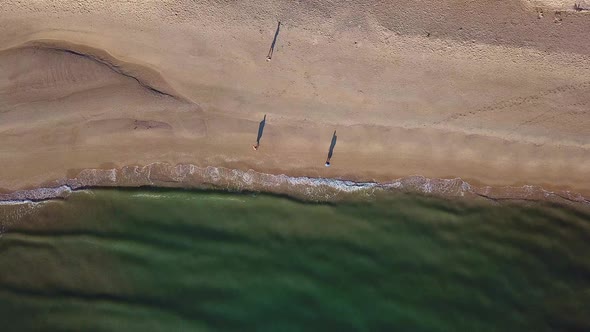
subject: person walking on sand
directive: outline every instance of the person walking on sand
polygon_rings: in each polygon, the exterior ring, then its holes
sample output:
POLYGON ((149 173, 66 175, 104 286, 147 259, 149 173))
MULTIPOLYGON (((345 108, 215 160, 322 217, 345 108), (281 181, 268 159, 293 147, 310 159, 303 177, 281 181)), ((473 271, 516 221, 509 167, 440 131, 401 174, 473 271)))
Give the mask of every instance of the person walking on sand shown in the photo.
POLYGON ((266 115, 265 113, 263 120, 259 123, 259 127, 258 132, 256 144, 251 147, 256 151, 258 149, 260 145, 260 140, 262 136, 266 120, 266 115))
POLYGON ((331 162, 330 161, 333 154, 333 151, 337 141, 336 131, 334 131, 329 150, 328 156, 326 161, 325 164, 326 167, 330 167, 331 166, 331 162))
POLYGON ((279 20, 275 34, 271 45, 267 56, 266 61, 271 61, 274 51, 276 42, 278 37, 281 25, 281 23, 279 20))

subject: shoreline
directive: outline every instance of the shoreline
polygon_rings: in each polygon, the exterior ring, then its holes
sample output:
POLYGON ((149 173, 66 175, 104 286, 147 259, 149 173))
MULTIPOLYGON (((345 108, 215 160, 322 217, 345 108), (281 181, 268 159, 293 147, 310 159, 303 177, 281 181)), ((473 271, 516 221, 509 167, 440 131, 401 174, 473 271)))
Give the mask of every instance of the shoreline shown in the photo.
POLYGON ((441 179, 424 177, 417 175, 400 178, 385 182, 361 182, 332 178, 293 177, 282 174, 278 175, 258 172, 251 169, 247 171, 222 167, 200 167, 190 164, 151 163, 145 166, 130 166, 108 169, 86 169, 81 171, 74 177, 62 179, 41 187, 4 193, 0 194, 0 205, 8 205, 26 203, 37 203, 50 200, 63 199, 76 192, 87 190, 106 188, 120 189, 133 188, 164 188, 184 190, 215 190, 242 193, 258 193, 283 196, 307 202, 335 202, 345 200, 360 200, 390 193, 412 193, 449 198, 483 199, 496 202, 505 201, 523 201, 546 202, 590 206, 590 199, 581 194, 566 190, 551 191, 539 186, 528 185, 518 186, 477 186, 458 178, 441 179))

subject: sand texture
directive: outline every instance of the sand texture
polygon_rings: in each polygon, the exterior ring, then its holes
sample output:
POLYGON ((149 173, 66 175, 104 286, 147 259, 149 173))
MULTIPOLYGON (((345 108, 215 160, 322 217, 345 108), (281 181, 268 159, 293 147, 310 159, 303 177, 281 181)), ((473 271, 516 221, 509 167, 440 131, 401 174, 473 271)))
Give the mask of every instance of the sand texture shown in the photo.
POLYGON ((590 195, 590 12, 573 10, 573 2, 524 0, 330 1, 253 0, 249 1, 38 0, 30 1, 4 0, 0 4, 0 191, 4 193, 63 183, 86 169, 119 169, 126 166, 160 163, 221 167, 269 174, 382 182, 410 176, 433 178, 460 178, 472 184, 497 187, 530 185, 590 195), (324 166, 334 129, 338 137, 329 169, 324 166), (265 60, 279 20, 281 25, 271 62, 265 60), (267 115, 260 148, 254 152, 259 123, 267 115))

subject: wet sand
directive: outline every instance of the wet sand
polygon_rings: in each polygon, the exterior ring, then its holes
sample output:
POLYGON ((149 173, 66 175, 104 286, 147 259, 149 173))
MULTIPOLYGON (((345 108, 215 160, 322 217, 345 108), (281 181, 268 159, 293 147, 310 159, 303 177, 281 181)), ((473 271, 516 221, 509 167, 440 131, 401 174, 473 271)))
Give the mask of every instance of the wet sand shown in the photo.
POLYGON ((416 175, 431 178, 460 178, 475 186, 538 186, 546 189, 590 194, 590 44, 587 40, 590 20, 588 13, 559 9, 538 2, 513 0, 499 6, 496 1, 482 0, 463 5, 450 1, 432 1, 418 5, 409 1, 354 2, 342 7, 329 2, 253 1, 242 4, 220 1, 195 3, 191 1, 132 3, 58 1, 23 4, 9 0, 0 5, 0 133, 0 188, 6 193, 39 187, 58 186, 79 175, 82 169, 117 169, 126 166, 159 163, 207 166, 292 176, 385 182, 416 175), (339 135, 329 169, 324 166, 334 129, 339 135), (271 62, 265 60, 279 19, 282 24, 271 62), (258 151, 253 151, 259 124, 266 113, 267 121, 258 151))

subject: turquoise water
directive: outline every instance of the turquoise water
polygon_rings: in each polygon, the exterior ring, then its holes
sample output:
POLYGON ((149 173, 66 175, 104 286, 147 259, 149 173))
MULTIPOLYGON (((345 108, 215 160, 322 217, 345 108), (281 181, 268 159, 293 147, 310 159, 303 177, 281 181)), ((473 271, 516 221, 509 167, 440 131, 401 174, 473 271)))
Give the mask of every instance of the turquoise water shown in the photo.
MULTIPOLYGON (((590 331, 590 214, 582 210, 542 204, 519 205, 456 201, 401 194, 367 202, 311 205, 273 196, 158 190, 98 190, 73 194, 67 200, 43 204, 17 222, 6 224, 6 231, 0 239, 0 320, 3 331, 199 331, 215 330, 300 331, 590 331)), ((8 215, 6 205, 0 211, 8 215)))

